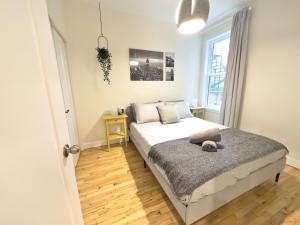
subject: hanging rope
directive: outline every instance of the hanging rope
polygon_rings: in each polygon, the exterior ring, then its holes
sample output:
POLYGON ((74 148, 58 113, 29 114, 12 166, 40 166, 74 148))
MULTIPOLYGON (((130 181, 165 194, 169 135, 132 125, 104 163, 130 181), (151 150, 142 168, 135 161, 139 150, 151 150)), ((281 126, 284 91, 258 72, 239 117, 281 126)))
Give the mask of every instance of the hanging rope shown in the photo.
POLYGON ((103 32, 102 28, 103 24, 102 26, 102 20, 101 5, 101 0, 99 0, 99 5, 98 10, 99 8, 99 14, 100 28, 101 36, 103 36, 103 32))
POLYGON ((99 14, 100 30, 100 34, 97 39, 98 44, 98 48, 96 48, 97 54, 97 56, 96 57, 100 65, 101 69, 103 72, 104 79, 103 79, 105 82, 106 80, 109 85, 111 84, 110 77, 110 73, 112 69, 111 54, 108 49, 108 39, 104 36, 103 31, 102 17, 101 6, 101 0, 99 0, 99 14), (106 41, 106 48, 104 47, 100 47, 100 40, 103 39, 106 41))
POLYGON ((105 39, 106 43, 106 47, 108 50, 108 41, 107 36, 106 38, 103 34, 103 28, 102 19, 101 4, 101 0, 99 0, 99 8, 98 6, 99 11, 99 15, 100 29, 100 34, 102 35, 99 35, 97 40, 98 42, 98 48, 100 48, 100 41, 101 37, 103 39, 105 39))

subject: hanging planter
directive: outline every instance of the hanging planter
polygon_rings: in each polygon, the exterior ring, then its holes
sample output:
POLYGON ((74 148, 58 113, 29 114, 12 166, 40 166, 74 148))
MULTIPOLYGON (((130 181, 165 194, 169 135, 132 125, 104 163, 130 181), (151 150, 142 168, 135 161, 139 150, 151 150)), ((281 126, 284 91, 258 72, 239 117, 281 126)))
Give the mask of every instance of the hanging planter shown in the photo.
POLYGON ((97 54, 97 58, 100 65, 102 72, 103 70, 104 81, 108 81, 107 82, 110 86, 111 82, 110 77, 110 73, 112 69, 112 65, 111 58, 112 56, 108 48, 108 39, 103 34, 102 27, 101 8, 101 3, 99 0, 99 14, 100 22, 101 34, 102 35, 98 36, 97 43, 98 41, 98 47, 96 48, 97 54), (106 42, 106 46, 104 47, 100 47, 100 43, 101 39, 105 40, 106 42))
POLYGON ((111 84, 110 77, 110 73, 112 69, 111 56, 112 58, 111 54, 108 49, 108 43, 106 48, 104 47, 99 48, 99 39, 101 38, 105 38, 107 41, 106 37, 102 36, 99 36, 98 39, 98 46, 96 49, 97 53, 97 57, 98 61, 100 64, 101 69, 103 72, 104 77, 104 81, 107 81, 109 85, 111 84))

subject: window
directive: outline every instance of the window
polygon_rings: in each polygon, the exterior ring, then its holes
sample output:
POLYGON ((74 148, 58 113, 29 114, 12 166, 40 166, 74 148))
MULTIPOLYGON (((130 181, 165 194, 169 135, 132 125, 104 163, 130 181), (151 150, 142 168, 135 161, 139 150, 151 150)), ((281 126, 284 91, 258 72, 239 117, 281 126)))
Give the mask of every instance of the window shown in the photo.
POLYGON ((226 32, 219 36, 207 40, 206 55, 207 58, 206 63, 206 86, 205 103, 206 107, 215 109, 219 110, 221 106, 223 93, 224 89, 224 84, 226 73, 227 62, 229 49, 230 36, 230 32, 226 32))

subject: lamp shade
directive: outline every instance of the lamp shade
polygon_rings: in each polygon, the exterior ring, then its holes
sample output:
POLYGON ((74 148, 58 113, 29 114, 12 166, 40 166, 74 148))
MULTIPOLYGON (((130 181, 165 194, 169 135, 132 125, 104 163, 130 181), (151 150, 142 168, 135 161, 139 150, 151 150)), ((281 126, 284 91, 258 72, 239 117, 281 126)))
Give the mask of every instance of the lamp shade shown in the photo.
POLYGON ((186 34, 190 34, 195 33, 199 31, 204 28, 208 18, 209 10, 209 0, 182 0, 179 4, 179 9, 178 14, 177 25, 179 32, 186 34))

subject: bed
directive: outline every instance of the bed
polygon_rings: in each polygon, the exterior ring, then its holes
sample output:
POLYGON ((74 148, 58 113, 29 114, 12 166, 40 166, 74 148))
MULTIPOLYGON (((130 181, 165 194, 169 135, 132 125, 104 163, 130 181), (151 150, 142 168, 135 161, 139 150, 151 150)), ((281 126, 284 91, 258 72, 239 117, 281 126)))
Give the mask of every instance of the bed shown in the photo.
POLYGON ((192 194, 179 197, 175 195, 168 179, 163 169, 148 158, 148 154, 152 146, 161 143, 187 137, 194 133, 215 127, 222 129, 227 129, 224 126, 206 121, 195 117, 183 119, 178 123, 164 125, 159 122, 152 122, 140 124, 130 121, 129 128, 130 128, 129 135, 131 140, 158 181, 178 212, 185 224, 189 225, 215 210, 230 201, 247 191, 269 179, 282 171, 285 165, 286 161, 285 157, 286 153, 285 148, 250 162, 245 163, 231 170, 217 176, 196 188, 192 194))

